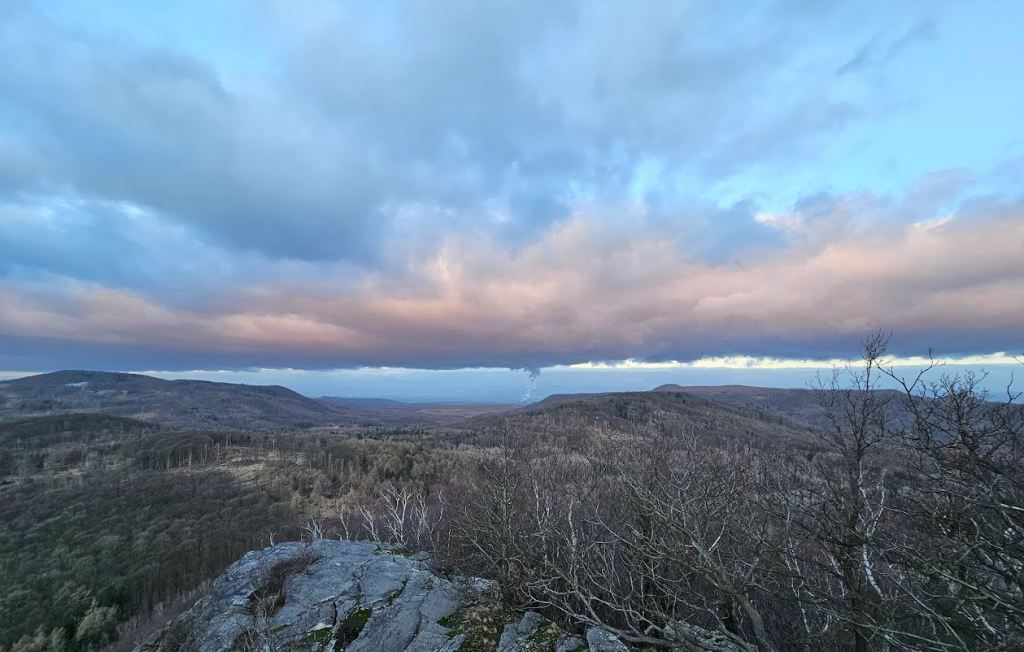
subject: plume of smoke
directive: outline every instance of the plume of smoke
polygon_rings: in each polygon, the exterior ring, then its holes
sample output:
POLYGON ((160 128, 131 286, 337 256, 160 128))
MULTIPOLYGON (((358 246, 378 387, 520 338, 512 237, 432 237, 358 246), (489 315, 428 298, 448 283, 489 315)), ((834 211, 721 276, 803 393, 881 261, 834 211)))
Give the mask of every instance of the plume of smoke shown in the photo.
POLYGON ((538 367, 522 367, 521 370, 525 371, 528 375, 527 384, 521 403, 526 403, 530 401, 536 388, 536 382, 541 372, 538 367))

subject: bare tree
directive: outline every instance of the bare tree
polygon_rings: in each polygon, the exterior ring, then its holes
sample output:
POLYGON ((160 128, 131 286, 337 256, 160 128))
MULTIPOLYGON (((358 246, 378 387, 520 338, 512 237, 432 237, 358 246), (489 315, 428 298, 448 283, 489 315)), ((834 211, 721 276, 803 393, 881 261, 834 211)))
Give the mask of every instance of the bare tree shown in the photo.
POLYGON ((342 506, 338 512, 338 516, 339 526, 342 531, 339 535, 339 539, 343 541, 352 541, 349 519, 351 512, 350 506, 342 506))
POLYGON ((699 447, 695 436, 664 433, 656 437, 629 437, 603 458, 609 466, 602 474, 601 500, 571 520, 567 539, 569 553, 577 555, 560 578, 576 594, 575 607, 606 602, 604 610, 585 609, 575 617, 615 630, 624 638, 639 643, 672 646, 687 645, 697 649, 775 649, 756 599, 764 574, 761 549, 766 526, 763 512, 754 509, 750 494, 754 483, 751 465, 734 452, 699 447), (583 521, 592 530, 585 538, 600 542, 599 546, 581 547, 583 521))
POLYGON ((478 470, 476 483, 462 513, 461 532, 470 543, 477 565, 494 569, 500 584, 508 594, 518 592, 524 564, 519 553, 520 538, 524 534, 521 521, 525 514, 521 504, 524 489, 527 485, 524 460, 525 448, 520 440, 509 428, 501 430, 497 450, 482 461, 478 470))
POLYGON ((604 628, 638 644, 706 650, 775 649, 755 598, 762 573, 757 540, 765 532, 764 512, 751 509, 752 466, 735 454, 698 448, 694 438, 666 432, 654 437, 637 435, 617 440, 581 459, 529 450, 513 437, 506 437, 493 457, 486 461, 484 479, 478 487, 467 532, 480 556, 498 568, 505 590, 527 606, 559 612, 568 620, 604 628))
POLYGON ((824 426, 817 431, 819 450, 804 463, 793 459, 780 513, 786 532, 781 557, 809 634, 816 630, 823 633, 832 622, 840 624, 849 636, 854 650, 867 652, 877 637, 886 645, 894 645, 893 612, 889 605, 895 599, 886 583, 884 520, 890 516, 885 455, 895 449, 891 405, 895 395, 879 390, 889 337, 879 332, 864 340, 862 366, 837 369, 828 381, 819 379, 815 389, 824 414, 824 426), (812 626, 807 613, 811 610, 826 613, 826 623, 812 626))
POLYGON ((934 364, 910 380, 900 378, 892 368, 886 371, 904 390, 904 406, 914 419, 904 433, 908 482, 904 498, 906 513, 914 532, 899 550, 899 562, 908 570, 900 584, 920 618, 950 646, 962 649, 1019 649, 1024 646, 1024 415, 1019 394, 1010 387, 998 402, 983 389, 984 374, 943 375, 935 382, 926 379, 934 364))
POLYGON ((359 505, 358 510, 362 520, 364 528, 372 541, 383 542, 377 526, 377 520, 373 510, 370 506, 364 505, 359 505))
POLYGON ((325 531, 324 526, 324 520, 319 517, 311 517, 304 523, 303 530, 311 542, 323 540, 325 531))
POLYGON ((409 486, 398 487, 393 482, 387 482, 382 485, 380 492, 383 503, 385 528, 388 534, 390 542, 405 547, 408 543, 408 536, 407 532, 411 527, 413 516, 412 514, 415 494, 409 486))

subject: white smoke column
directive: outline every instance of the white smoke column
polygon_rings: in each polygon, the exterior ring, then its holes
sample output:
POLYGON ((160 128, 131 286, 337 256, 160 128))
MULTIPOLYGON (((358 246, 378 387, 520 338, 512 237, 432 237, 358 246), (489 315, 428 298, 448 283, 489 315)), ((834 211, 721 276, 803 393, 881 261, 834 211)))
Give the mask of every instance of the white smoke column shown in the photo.
POLYGON ((526 403, 530 401, 536 388, 536 381, 540 374, 540 369, 536 367, 524 367, 523 370, 527 372, 528 376, 527 384, 525 392, 521 400, 521 403, 526 403))

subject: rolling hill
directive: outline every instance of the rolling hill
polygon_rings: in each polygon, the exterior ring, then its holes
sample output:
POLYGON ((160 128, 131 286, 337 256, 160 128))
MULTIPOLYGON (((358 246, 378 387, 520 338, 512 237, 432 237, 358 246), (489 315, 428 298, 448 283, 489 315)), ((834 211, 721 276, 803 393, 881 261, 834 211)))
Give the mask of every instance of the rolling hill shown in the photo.
POLYGON ((683 392, 623 392, 617 393, 553 395, 537 403, 503 414, 481 416, 467 421, 463 427, 475 429, 491 437, 500 430, 507 429, 532 438, 555 440, 571 447, 583 446, 593 436, 657 432, 691 433, 706 440, 719 443, 732 442, 756 446, 765 446, 785 442, 800 445, 809 444, 814 438, 807 425, 768 410, 757 410, 716 401, 683 392))
MULTIPOLYGON (((653 388, 652 393, 686 394, 696 396, 723 404, 748 409, 758 414, 771 415, 782 415, 792 420, 815 428, 824 424, 824 411, 817 392, 811 389, 783 388, 771 388, 737 385, 707 386, 682 386, 674 384, 668 384, 653 388)), ((909 418, 902 402, 904 395, 896 390, 874 390, 879 395, 890 400, 890 409, 893 417, 901 421, 909 418)))
POLYGON ((60 371, 0 382, 0 422, 71 413, 97 413, 134 418, 173 427, 205 429, 268 429, 335 424, 351 421, 351 416, 346 408, 322 403, 280 386, 260 386, 190 380, 168 380, 137 374, 90 371, 60 371))

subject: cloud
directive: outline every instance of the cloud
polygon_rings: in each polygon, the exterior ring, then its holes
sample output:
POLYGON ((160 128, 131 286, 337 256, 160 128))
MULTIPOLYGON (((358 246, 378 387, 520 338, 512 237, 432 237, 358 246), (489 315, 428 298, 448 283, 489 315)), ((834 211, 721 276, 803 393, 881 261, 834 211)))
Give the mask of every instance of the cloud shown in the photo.
MULTIPOLYGON (((104 202, 128 202, 188 228, 218 246, 278 258, 324 261, 346 260, 369 267, 403 261, 408 249, 429 247, 454 232, 483 231, 514 245, 530 241, 583 200, 617 204, 627 197, 638 174, 652 161, 660 161, 669 177, 688 176, 706 180, 817 151, 822 135, 840 128, 857 114, 849 101, 814 83, 826 74, 826 66, 811 66, 796 85, 787 69, 805 65, 804 55, 784 43, 814 32, 781 11, 754 29, 734 29, 735 15, 709 7, 656 2, 643 11, 592 3, 514 3, 437 5, 412 1, 390 10, 373 6, 264 2, 247 5, 264 63, 247 75, 212 53, 176 49, 114 33, 101 36, 25 2, 8 5, 0 31, 0 114, 0 191, 104 202), (751 111, 742 97, 761 97, 758 111, 751 111), (721 38, 704 38, 700 25, 714 30, 721 38)), ((667 210, 687 200, 659 185, 667 210)), ((240 19, 225 15, 225 26, 240 19)))
MULTIPOLYGON (((976 162, 990 154, 949 135, 938 154, 890 115, 919 118, 909 98, 963 95, 936 64, 910 78, 887 73, 941 40, 951 53, 963 48, 939 10, 912 3, 864 11, 827 3, 756 2, 740 10, 720 3, 650 3, 637 7, 587 2, 343 4, 334 2, 174 3, 154 14, 107 0, 40 5, 18 0, 0 6, 0 363, 9 368, 108 366, 127 368, 414 366, 432 368, 490 365, 524 369, 599 360, 692 360, 710 356, 827 357, 845 354, 871 327, 893 328, 909 342, 961 352, 1012 350, 1022 322, 1018 164, 987 174, 976 162)), ((939 147, 926 121, 927 145, 939 147)))
MULTIPOLYGON (((574 369, 647 370, 702 369, 761 370, 777 370, 800 369, 815 370, 863 365, 863 360, 858 358, 806 359, 789 359, 738 355, 703 358, 687 362, 673 361, 648 362, 629 359, 615 363, 601 362, 597 363, 589 362, 570 365, 574 369)), ((931 365, 952 366, 1016 366, 1024 362, 1023 356, 997 352, 988 354, 980 354, 946 357, 908 356, 902 357, 886 357, 882 363, 887 367, 922 367, 931 365)))
POLYGON ((758 223, 773 229, 792 232, 798 232, 802 230, 804 226, 803 217, 798 214, 772 213, 759 213, 754 216, 754 220, 758 223))
POLYGON ((877 35, 855 53, 856 54, 836 70, 837 75, 845 75, 860 71, 866 68, 879 67, 889 62, 905 50, 919 42, 933 40, 936 35, 936 24, 934 18, 928 18, 903 32, 895 38, 886 39, 877 35))
POLYGON ((894 329, 908 355, 933 345, 943 354, 1015 349, 1024 317, 1024 206, 1013 204, 972 219, 953 218, 924 229, 913 223, 865 230, 837 215, 843 226, 834 238, 809 247, 801 240, 744 262, 709 263, 687 257, 671 233, 649 229, 626 239, 610 236, 581 214, 558 223, 527 247, 512 251, 489 235, 455 235, 409 271, 417 280, 381 273, 368 274, 348 292, 337 293, 330 282, 316 288, 277 283, 239 287, 219 304, 180 310, 135 293, 72 280, 5 289, 0 314, 0 330, 14 337, 86 342, 123 347, 125 364, 140 350, 138 365, 157 366, 146 360, 146 348, 174 351, 185 366, 195 357, 219 365, 273 366, 338 367, 373 365, 443 368, 486 366, 530 368, 597 360, 690 360, 712 356, 827 357, 852 354, 862 334, 876 328, 894 329))

